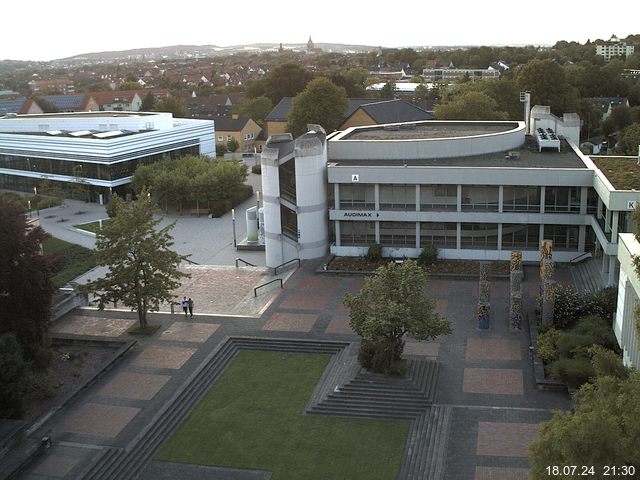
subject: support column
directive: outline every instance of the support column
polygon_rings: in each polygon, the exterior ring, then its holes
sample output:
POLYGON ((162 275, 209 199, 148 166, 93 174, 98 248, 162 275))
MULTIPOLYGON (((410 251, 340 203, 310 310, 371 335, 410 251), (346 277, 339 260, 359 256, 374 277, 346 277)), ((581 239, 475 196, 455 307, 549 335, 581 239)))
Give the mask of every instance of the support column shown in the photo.
POLYGON ((503 209, 504 191, 504 187, 505 186, 501 185, 499 187, 499 192, 498 205, 499 209, 498 211, 499 213, 503 213, 503 209))
POLYGON ((456 229, 456 249, 460 250, 461 248, 461 224, 462 223, 458 222, 456 224, 457 231, 456 229))
POLYGON ((619 216, 620 212, 618 211, 613 211, 612 214, 611 243, 618 244, 617 239, 619 224, 619 216))
POLYGON ((418 184, 416 185, 415 186, 415 196, 416 206, 415 210, 418 212, 422 209, 420 208, 421 202, 421 198, 420 185, 418 184))
POLYGON ((340 208, 340 191, 339 184, 337 183, 335 184, 334 185, 334 208, 337 210, 341 209, 340 208))
POLYGON ((339 221, 334 221, 335 235, 335 245, 338 247, 342 246, 341 245, 341 230, 340 226, 341 222, 339 221))
POLYGON ((457 212, 461 212, 462 210, 462 185, 458 184, 460 185, 457 185, 457 212))
POLYGON ((580 213, 581 215, 585 215, 587 214, 588 192, 588 187, 581 187, 580 200, 580 213))
POLYGON ((420 222, 416 222, 415 225, 415 229, 416 239, 415 246, 418 250, 419 249, 421 248, 420 231, 420 222))
POLYGON ((611 255, 609 258, 609 268, 607 280, 607 285, 605 286, 614 286, 615 284, 616 261, 617 260, 615 255, 611 255))
POLYGON ((500 223, 498 224, 497 233, 498 237, 497 238, 497 250, 500 251, 502 250, 502 223, 500 223))
POLYGON ((578 251, 583 252, 585 251, 586 237, 586 226, 582 224, 579 228, 578 247, 578 251))
POLYGON ((611 232, 611 227, 610 229, 611 221, 611 210, 607 209, 606 211, 605 218, 605 233, 607 233, 611 232))
POLYGON ((381 222, 377 221, 375 223, 375 243, 377 244, 381 244, 380 231, 380 223, 381 222))
MULTIPOLYGON (((540 212, 538 213, 544 213, 545 209, 545 205, 546 187, 541 185, 540 190, 540 212)), ((541 237, 541 241, 542 239, 544 237, 541 237)))

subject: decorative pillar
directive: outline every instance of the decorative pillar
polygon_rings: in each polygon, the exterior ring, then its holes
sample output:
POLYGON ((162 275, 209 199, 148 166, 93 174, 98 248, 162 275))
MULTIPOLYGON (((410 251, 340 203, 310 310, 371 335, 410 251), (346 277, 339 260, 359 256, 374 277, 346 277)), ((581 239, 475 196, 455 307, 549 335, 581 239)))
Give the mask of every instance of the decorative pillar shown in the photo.
POLYGON ((554 317, 555 301, 556 290, 557 286, 557 282, 548 278, 544 283, 544 292, 542 300, 542 325, 547 326, 552 325, 554 317))
POLYGON ((511 331, 517 331, 521 330, 522 320, 522 286, 523 276, 522 255, 522 251, 511 251, 510 272, 510 294, 509 325, 511 331))
POLYGON ((490 328, 490 284, 488 280, 488 270, 489 264, 486 262, 480 262, 479 283, 479 297, 476 311, 478 324, 477 329, 483 331, 488 331, 490 328))

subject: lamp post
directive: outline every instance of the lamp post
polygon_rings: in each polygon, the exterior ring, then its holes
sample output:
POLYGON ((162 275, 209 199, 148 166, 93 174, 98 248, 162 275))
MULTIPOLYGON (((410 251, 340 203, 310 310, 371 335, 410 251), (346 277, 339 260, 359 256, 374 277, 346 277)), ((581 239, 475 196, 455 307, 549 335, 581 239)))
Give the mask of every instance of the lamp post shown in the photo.
POLYGON ((237 247, 236 236, 235 216, 235 209, 233 209, 231 210, 232 216, 232 221, 233 237, 233 241, 234 247, 237 247))
POLYGON ((256 191, 257 204, 256 211, 258 211, 260 207, 260 191, 256 191))

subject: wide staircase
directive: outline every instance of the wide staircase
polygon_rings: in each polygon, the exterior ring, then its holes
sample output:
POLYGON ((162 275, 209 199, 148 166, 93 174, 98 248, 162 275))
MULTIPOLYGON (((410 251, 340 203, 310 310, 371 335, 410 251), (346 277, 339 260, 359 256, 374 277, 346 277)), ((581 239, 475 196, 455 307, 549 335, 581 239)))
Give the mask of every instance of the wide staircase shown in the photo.
POLYGON ((571 265, 570 270, 571 275, 574 285, 579 292, 597 292, 605 286, 600 269, 602 260, 599 258, 588 258, 576 264, 571 265))

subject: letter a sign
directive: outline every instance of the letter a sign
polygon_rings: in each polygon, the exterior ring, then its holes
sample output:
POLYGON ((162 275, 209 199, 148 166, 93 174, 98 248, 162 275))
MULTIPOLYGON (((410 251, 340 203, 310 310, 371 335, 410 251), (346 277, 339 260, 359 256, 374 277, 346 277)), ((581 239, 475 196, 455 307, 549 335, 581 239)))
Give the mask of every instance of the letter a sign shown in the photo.
POLYGON ((351 181, 354 182, 359 182, 359 174, 352 174, 351 177, 351 181))

